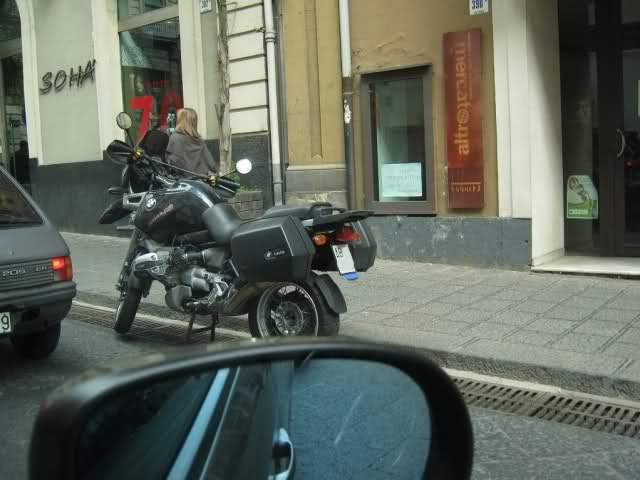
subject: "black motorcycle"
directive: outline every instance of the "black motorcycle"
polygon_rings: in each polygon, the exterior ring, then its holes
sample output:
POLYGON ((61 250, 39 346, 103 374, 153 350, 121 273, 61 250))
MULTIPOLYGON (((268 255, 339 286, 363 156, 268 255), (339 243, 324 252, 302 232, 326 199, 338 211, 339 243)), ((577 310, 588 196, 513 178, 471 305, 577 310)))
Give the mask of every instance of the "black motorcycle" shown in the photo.
MULTIPOLYGON (((121 186, 109 188, 110 193, 120 196, 101 216, 100 224, 111 224, 131 214, 135 228, 116 287, 121 293, 116 315, 115 330, 122 335, 130 330, 142 297, 147 297, 153 280, 162 283, 166 290, 165 302, 172 310, 191 315, 190 333, 197 315, 212 315, 212 340, 218 316, 249 315, 250 332, 256 337, 287 336, 330 336, 339 334, 339 318, 347 309, 344 297, 331 276, 317 272, 338 272, 347 280, 356 280, 359 272, 366 271, 374 264, 377 246, 365 219, 373 213, 368 211, 347 211, 327 203, 272 207, 259 219, 243 222, 229 202, 241 185, 226 176, 204 176, 182 171, 146 154, 141 148, 117 140, 108 145, 107 154, 114 162, 124 165, 121 186)), ((247 159, 236 162, 236 172, 242 175, 251 172, 251 162, 247 159)), ((118 115, 119 127, 127 131, 132 121, 125 112, 118 115)))

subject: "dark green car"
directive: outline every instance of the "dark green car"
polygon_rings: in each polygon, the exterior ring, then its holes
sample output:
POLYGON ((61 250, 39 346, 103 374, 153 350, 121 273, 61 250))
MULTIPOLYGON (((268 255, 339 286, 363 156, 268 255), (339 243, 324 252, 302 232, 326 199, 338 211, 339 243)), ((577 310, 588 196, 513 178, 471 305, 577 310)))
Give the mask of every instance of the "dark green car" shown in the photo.
POLYGON ((28 358, 44 358, 54 351, 59 341, 62 321, 68 312, 76 292, 69 249, 62 237, 37 205, 7 171, 0 167, 0 338, 9 338, 19 354, 28 358))

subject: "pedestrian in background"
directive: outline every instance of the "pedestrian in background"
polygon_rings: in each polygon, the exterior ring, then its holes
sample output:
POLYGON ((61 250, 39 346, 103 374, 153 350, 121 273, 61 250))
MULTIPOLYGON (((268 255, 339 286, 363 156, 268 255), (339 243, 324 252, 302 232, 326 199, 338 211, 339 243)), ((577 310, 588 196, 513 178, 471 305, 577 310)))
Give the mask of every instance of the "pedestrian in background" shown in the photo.
POLYGON ((218 167, 212 155, 198 131, 198 119, 196 111, 190 108, 183 108, 178 111, 176 130, 170 136, 167 148, 167 161, 170 165, 199 174, 206 175, 218 172, 218 167))

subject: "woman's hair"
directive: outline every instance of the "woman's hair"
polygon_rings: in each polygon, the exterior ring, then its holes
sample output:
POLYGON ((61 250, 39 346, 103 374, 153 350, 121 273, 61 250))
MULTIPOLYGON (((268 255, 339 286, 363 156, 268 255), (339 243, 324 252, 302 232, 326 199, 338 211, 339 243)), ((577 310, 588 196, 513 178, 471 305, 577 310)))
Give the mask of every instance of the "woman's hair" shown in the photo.
POLYGON ((197 126, 198 122, 198 119, 196 111, 190 108, 183 108, 177 111, 177 119, 176 132, 180 133, 195 139, 201 139, 197 126))

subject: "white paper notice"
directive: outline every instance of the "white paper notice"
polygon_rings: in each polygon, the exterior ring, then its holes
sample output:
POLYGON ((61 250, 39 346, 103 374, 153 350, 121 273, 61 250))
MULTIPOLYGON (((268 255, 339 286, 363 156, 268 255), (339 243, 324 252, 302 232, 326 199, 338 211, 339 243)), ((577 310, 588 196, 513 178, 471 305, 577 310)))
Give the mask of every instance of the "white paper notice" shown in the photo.
POLYGON ((200 0, 200 12, 203 13, 207 12, 212 11, 212 0, 200 0))
POLYGON ((489 0, 470 0, 469 7, 470 11, 470 15, 476 15, 485 14, 489 12, 489 0))
POLYGON ((422 186, 422 163, 402 163, 400 164, 383 164, 381 170, 381 197, 420 197, 423 195, 422 186))

